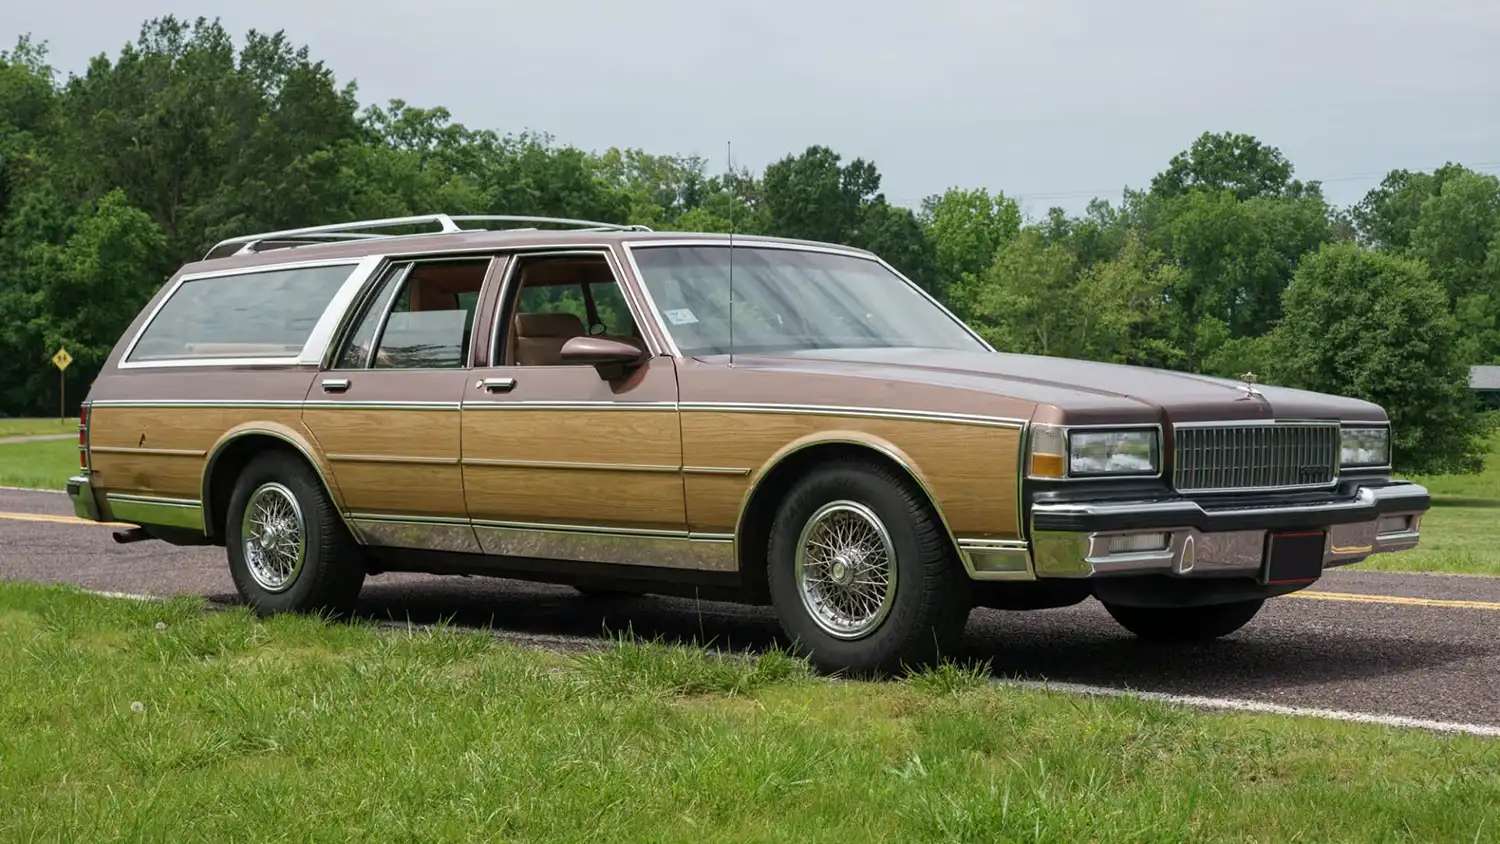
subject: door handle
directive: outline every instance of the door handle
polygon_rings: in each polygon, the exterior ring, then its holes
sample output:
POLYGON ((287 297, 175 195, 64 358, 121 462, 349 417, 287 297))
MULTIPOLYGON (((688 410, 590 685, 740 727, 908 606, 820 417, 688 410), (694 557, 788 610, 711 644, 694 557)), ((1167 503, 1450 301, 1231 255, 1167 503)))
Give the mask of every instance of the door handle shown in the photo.
POLYGON ((514 378, 487 378, 481 380, 476 386, 490 393, 498 393, 509 392, 516 386, 516 382, 514 378))
POLYGON ((331 393, 343 393, 349 388, 351 382, 347 379, 326 379, 321 382, 321 386, 324 392, 331 393))

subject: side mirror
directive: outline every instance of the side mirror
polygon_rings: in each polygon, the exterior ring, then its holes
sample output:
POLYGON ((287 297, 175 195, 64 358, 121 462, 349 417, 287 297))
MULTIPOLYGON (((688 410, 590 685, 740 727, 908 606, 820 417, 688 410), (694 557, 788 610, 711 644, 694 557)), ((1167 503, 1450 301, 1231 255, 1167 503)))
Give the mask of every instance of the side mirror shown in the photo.
POLYGON ((627 367, 641 362, 644 356, 643 352, 631 344, 595 336, 581 336, 571 338, 565 342, 560 351, 561 363, 567 365, 591 365, 598 369, 601 376, 608 381, 620 376, 627 367))

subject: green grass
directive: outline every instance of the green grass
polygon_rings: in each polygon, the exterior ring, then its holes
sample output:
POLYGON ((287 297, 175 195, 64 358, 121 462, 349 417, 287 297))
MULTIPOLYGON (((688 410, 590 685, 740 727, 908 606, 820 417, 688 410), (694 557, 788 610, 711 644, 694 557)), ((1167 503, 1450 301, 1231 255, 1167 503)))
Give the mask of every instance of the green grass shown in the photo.
POLYGON ((75 439, 7 444, 0 444, 0 486, 10 486, 47 489, 63 489, 68 478, 78 472, 79 450, 75 439))
POLYGON ((517 649, 475 632, 385 630, 288 616, 261 623, 241 611, 208 612, 189 601, 155 604, 106 599, 56 587, 0 585, 0 840, 9 841, 818 841, 1467 841, 1492 839, 1500 827, 1500 742, 1307 719, 1202 713, 1134 699, 1091 699, 993 686, 978 671, 951 668, 897 683, 838 682, 812 678, 801 663, 776 652, 754 659, 717 659, 688 648, 618 642, 596 653, 572 655, 517 649))
POLYGON ((78 420, 71 417, 60 422, 58 418, 44 419, 14 418, 0 418, 0 438, 23 436, 55 434, 76 434, 78 430, 78 420))
POLYGON ((1421 544, 1413 551, 1388 555, 1378 555, 1355 567, 1391 571, 1428 571, 1432 572, 1500 575, 1500 550, 1494 542, 1495 527, 1500 524, 1500 435, 1493 437, 1485 470, 1481 474, 1413 477, 1427 487, 1433 496, 1433 507, 1423 519, 1421 544))

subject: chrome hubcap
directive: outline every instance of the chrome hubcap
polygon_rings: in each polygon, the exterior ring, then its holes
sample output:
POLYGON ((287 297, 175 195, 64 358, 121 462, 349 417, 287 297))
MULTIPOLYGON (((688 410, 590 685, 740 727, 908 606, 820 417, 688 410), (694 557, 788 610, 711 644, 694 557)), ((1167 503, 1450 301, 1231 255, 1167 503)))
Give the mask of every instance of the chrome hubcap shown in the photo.
POLYGON ((864 505, 851 501, 835 501, 821 507, 809 518, 800 535, 795 563, 796 580, 804 607, 822 630, 840 639, 857 639, 872 633, 888 614, 895 594, 896 578, 895 553, 891 537, 878 517, 864 505))
POLYGON ((295 581, 305 561, 307 532, 304 518, 295 496, 287 487, 277 483, 265 483, 252 493, 245 509, 242 525, 243 548, 249 574, 259 587, 271 592, 280 592, 289 588, 295 581))

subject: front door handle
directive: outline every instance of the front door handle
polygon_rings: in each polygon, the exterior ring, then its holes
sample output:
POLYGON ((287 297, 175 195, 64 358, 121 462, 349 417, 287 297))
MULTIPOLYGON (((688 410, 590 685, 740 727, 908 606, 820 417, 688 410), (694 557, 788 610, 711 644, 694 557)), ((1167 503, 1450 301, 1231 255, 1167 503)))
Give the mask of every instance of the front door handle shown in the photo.
POLYGON ((516 386, 516 382, 514 378, 487 378, 481 380, 476 386, 490 393, 502 393, 511 391, 516 386))
POLYGON ((350 386, 350 381, 347 379, 326 379, 321 382, 321 386, 324 392, 329 393, 344 393, 350 386))

